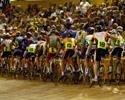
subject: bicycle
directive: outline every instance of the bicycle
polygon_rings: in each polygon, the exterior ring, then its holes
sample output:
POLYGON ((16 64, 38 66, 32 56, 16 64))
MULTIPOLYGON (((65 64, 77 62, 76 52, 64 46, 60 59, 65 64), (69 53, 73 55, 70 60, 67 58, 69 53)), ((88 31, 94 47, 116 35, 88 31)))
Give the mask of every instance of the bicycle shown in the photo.
POLYGON ((42 76, 42 72, 41 63, 41 57, 36 56, 35 58, 35 62, 33 64, 32 73, 32 77, 34 81, 37 77, 38 78, 41 80, 42 76))
POLYGON ((83 60, 79 58, 80 56, 80 55, 78 52, 77 54, 73 56, 73 69, 74 67, 73 75, 73 79, 72 80, 74 84, 77 84, 83 82, 84 76, 83 68, 84 64, 83 65, 83 60))
POLYGON ((29 58, 25 60, 25 63, 23 67, 22 73, 23 79, 27 79, 31 80, 32 78, 32 76, 33 72, 32 74, 33 68, 33 60, 34 56, 33 56, 29 57, 29 58))
POLYGON ((116 58, 113 63, 113 65, 112 63, 109 67, 108 77, 109 75, 109 83, 110 85, 112 81, 114 78, 114 80, 118 86, 120 84, 122 73, 122 68, 121 59, 117 58, 116 58))
POLYGON ((52 69, 51 76, 51 81, 55 83, 56 85, 59 80, 60 75, 61 77, 61 70, 60 66, 61 68, 60 62, 61 64, 61 59, 62 58, 58 57, 52 60, 51 69, 52 69))
POLYGON ((66 66, 64 70, 64 75, 59 78, 59 82, 66 83, 68 83, 72 81, 73 77, 73 70, 71 66, 71 65, 66 64, 66 66))
POLYGON ((17 56, 16 55, 13 59, 14 61, 12 62, 14 62, 12 66, 10 66, 10 73, 11 77, 14 77, 15 79, 20 77, 18 76, 21 74, 22 70, 21 61, 21 57, 17 56))
POLYGON ((1 69, 1 75, 4 76, 4 75, 9 76, 10 67, 9 60, 9 55, 8 57, 4 57, 1 65, 2 66, 1 69))
MULTIPOLYGON (((97 82, 93 81, 93 78, 90 80, 90 89, 96 82, 101 88, 102 86, 105 82, 105 69, 103 63, 103 59, 99 62, 98 73, 98 78, 97 82)), ((93 71, 91 71, 92 73, 93 74, 93 71)), ((91 76, 93 77, 93 75, 91 76)))
POLYGON ((88 64, 89 68, 88 66, 87 70, 85 66, 84 73, 85 73, 84 80, 86 84, 89 84, 90 88, 92 84, 91 83, 94 76, 93 67, 93 56, 89 56, 88 61, 89 66, 88 64))

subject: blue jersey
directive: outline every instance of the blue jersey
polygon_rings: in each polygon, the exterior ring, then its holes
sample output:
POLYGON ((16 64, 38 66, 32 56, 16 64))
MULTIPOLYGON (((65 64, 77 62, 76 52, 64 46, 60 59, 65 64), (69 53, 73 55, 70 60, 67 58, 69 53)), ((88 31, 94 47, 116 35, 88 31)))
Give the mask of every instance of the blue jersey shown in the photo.
POLYGON ((69 30, 63 33, 62 34, 62 38, 67 38, 65 37, 69 34, 71 34, 73 39, 74 37, 75 39, 77 32, 73 30, 69 30))
MULTIPOLYGON (((89 44, 90 46, 90 41, 92 40, 93 36, 94 35, 87 35, 83 41, 82 43, 83 47, 88 48, 89 44)), ((97 45, 96 41, 93 41, 91 49, 96 49, 96 43, 97 45)))
POLYGON ((22 46, 22 45, 24 38, 21 36, 18 37, 17 36, 15 40, 17 44, 17 48, 20 48, 21 50, 22 46))
POLYGON ((93 35, 87 35, 83 41, 82 39, 82 46, 86 48, 89 46, 89 41, 92 39, 93 35))
POLYGON ((24 42, 24 46, 25 48, 31 44, 35 42, 34 41, 30 39, 29 41, 27 38, 25 38, 23 44, 24 42))

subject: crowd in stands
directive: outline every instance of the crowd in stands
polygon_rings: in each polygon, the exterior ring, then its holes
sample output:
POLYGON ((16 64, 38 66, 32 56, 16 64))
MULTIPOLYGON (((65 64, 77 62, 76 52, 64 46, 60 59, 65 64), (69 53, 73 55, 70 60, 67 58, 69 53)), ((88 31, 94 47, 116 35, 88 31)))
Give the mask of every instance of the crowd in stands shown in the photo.
POLYGON ((17 31, 20 31, 22 35, 23 34, 25 35, 26 32, 31 31, 34 36, 36 37, 39 35, 43 35, 49 34, 53 26, 54 27, 55 27, 59 34, 60 35, 66 31, 68 30, 72 30, 76 34, 82 33, 82 31, 84 31, 89 27, 96 27, 96 25, 101 25, 103 31, 104 30, 111 30, 116 27, 115 26, 114 23, 117 24, 119 25, 117 26, 122 26, 124 31, 125 31, 125 1, 113 2, 110 6, 108 3, 104 3, 100 5, 91 5, 90 3, 81 1, 78 5, 71 3, 73 2, 68 2, 63 5, 59 5, 53 4, 48 8, 40 8, 39 5, 29 5, 27 9, 21 9, 21 7, 12 6, 11 4, 7 6, 6 7, 5 9, 1 10, 0 11, 0 33, 6 33, 13 34, 17 31))

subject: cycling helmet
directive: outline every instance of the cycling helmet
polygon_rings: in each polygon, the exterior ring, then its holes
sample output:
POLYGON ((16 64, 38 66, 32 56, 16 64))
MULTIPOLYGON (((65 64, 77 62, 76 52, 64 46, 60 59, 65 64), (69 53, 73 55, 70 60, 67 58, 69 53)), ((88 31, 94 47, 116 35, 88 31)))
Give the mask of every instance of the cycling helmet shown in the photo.
POLYGON ((28 35, 32 36, 32 33, 31 32, 27 32, 27 36, 28 35))
POLYGON ((95 31, 94 27, 89 27, 87 30, 87 31, 89 34, 93 34, 95 31))
POLYGON ((96 30, 97 32, 101 32, 103 30, 102 25, 96 25, 96 30))
POLYGON ((115 29, 113 29, 108 32, 111 34, 117 34, 117 30, 115 29))
POLYGON ((3 33, 3 38, 6 39, 10 38, 10 34, 9 33, 5 33, 4 35, 3 33))
POLYGON ((28 38, 32 37, 32 33, 31 32, 27 32, 26 36, 27 34, 27 38, 28 38))
POLYGON ((16 33, 16 36, 20 36, 21 34, 20 30, 19 32, 18 30, 16 33))
POLYGON ((123 27, 122 26, 118 26, 117 29, 118 32, 123 32, 123 27))

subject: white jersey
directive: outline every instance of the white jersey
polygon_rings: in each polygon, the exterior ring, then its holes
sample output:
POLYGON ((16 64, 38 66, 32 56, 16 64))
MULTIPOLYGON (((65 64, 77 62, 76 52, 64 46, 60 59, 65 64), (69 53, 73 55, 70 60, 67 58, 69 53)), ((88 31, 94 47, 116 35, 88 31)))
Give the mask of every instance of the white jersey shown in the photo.
POLYGON ((97 48, 99 48, 106 49, 107 47, 107 43, 106 39, 109 35, 110 37, 109 33, 105 32, 96 32, 98 33, 94 33, 93 38, 98 41, 97 45, 98 43, 97 48))
MULTIPOLYGON (((94 35, 87 35, 83 41, 83 45, 86 49, 88 47, 93 36, 94 35)), ((96 46, 93 42, 91 49, 95 49, 96 47, 96 46)))
POLYGON ((46 41, 38 41, 38 43, 36 44, 40 45, 40 48, 44 47, 43 48, 43 54, 45 54, 46 50, 46 43, 47 45, 46 41))
POLYGON ((27 48, 28 52, 31 53, 35 53, 37 45, 38 44, 30 44, 27 48))
POLYGON ((12 40, 10 39, 6 39, 4 40, 3 40, 2 44, 6 45, 4 46, 8 48, 9 48, 11 43, 12 43, 12 40))
POLYGON ((2 45, 4 45, 4 52, 11 52, 11 46, 12 40, 10 39, 6 39, 2 41, 2 45))
POLYGON ((36 48, 37 44, 30 44, 29 47, 34 48, 36 48))

